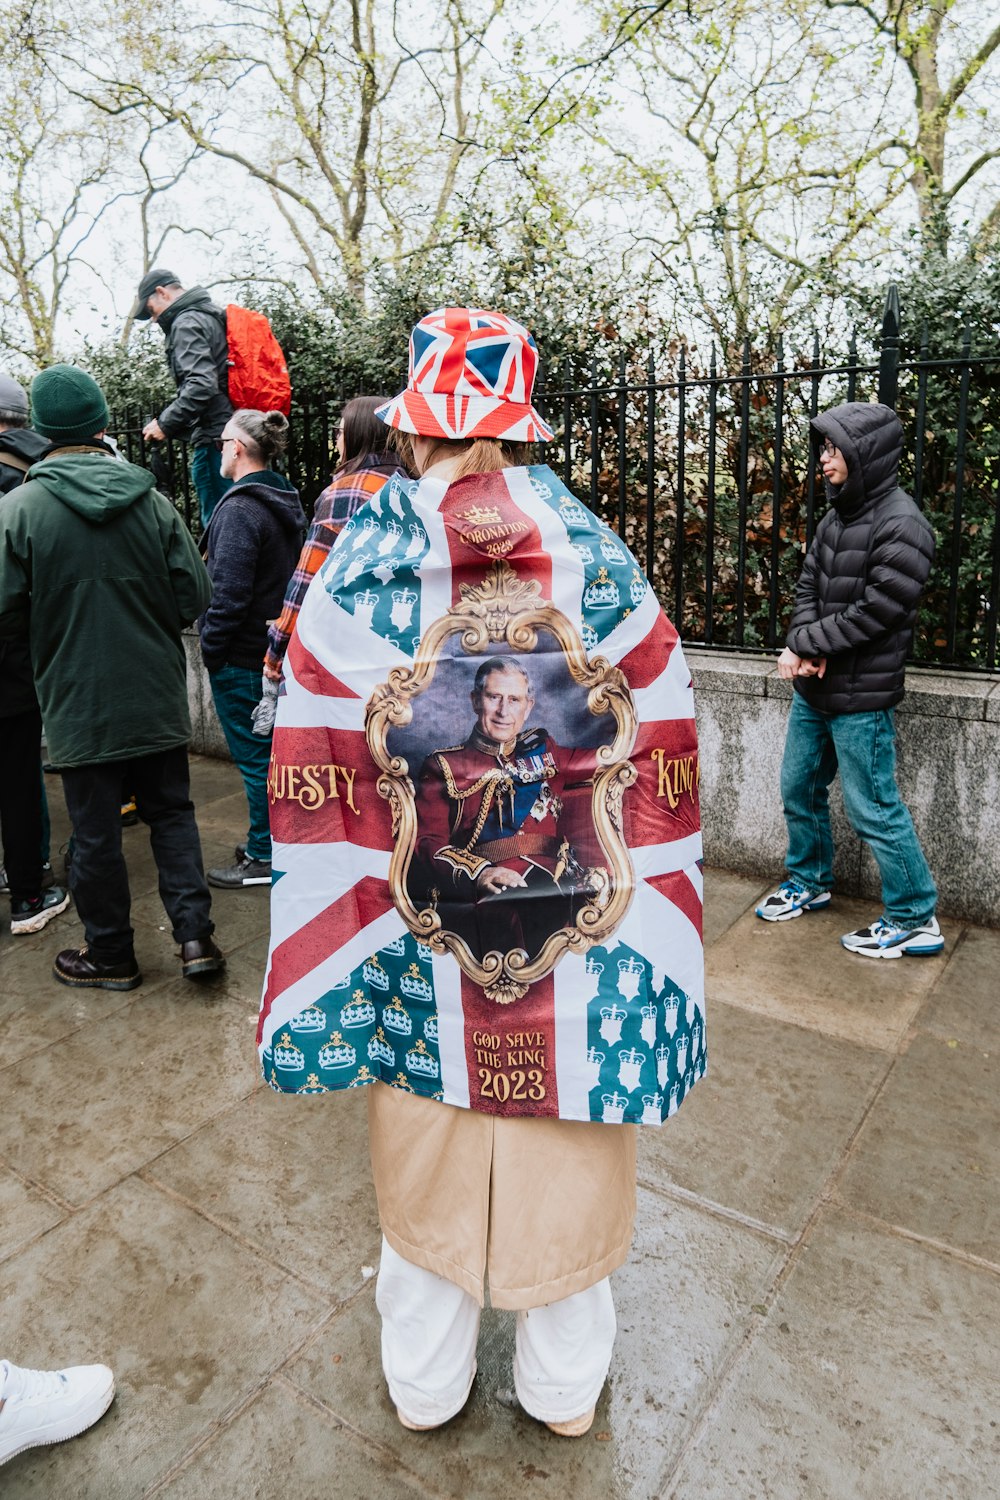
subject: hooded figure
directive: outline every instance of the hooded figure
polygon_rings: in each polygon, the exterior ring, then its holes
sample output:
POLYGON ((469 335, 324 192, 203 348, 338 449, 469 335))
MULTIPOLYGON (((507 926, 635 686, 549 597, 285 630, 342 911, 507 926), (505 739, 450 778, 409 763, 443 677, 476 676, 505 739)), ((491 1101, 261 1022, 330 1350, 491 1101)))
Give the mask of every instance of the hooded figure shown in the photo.
POLYGON ((894 707, 904 695, 904 673, 919 601, 934 557, 934 533, 921 511, 897 483, 903 432, 894 410, 875 403, 850 402, 820 414, 810 425, 831 506, 818 525, 798 582, 786 647, 779 658, 779 674, 795 687, 782 768, 782 794, 788 835, 787 880, 756 909, 765 920, 785 920, 829 906, 833 877, 833 849, 827 789, 839 770, 847 815, 858 834, 869 844, 880 868, 884 911, 870 926, 842 936, 842 946, 863 956, 889 958, 939 954, 945 945, 935 916, 937 891, 896 783, 894 707))
POLYGON ((181 632, 207 604, 211 586, 196 547, 175 508, 155 491, 150 473, 118 458, 102 439, 109 419, 104 394, 87 373, 68 365, 56 365, 36 376, 31 389, 32 420, 53 446, 0 508, 0 636, 29 635, 35 684, 51 759, 58 765, 75 836, 70 883, 88 942, 83 950, 66 950, 55 958, 54 976, 65 984, 129 991, 141 982, 133 945, 127 872, 121 849, 121 786, 126 776, 135 792, 139 816, 146 822, 175 941, 181 945, 182 972, 189 979, 216 972, 225 962, 211 939, 213 928, 189 786, 187 746, 190 735, 185 655, 181 632))
POLYGON ((49 447, 48 441, 28 426, 29 409, 27 396, 22 385, 0 372, 0 496, 22 483, 29 468, 49 447))
POLYGON ((271 849, 266 786, 271 736, 253 733, 253 718, 261 696, 262 662, 267 648, 269 624, 281 613, 285 590, 297 562, 307 523, 298 493, 285 477, 270 467, 287 445, 288 422, 282 413, 239 410, 229 418, 220 441, 223 475, 231 484, 213 514, 202 543, 212 584, 212 602, 199 621, 202 653, 209 675, 216 709, 233 759, 242 774, 251 819, 245 844, 237 847, 233 865, 208 870, 209 883, 226 889, 271 883, 271 849))
MULTIPOLYGON (((38 754, 42 728, 34 687, 29 642, 26 636, 0 641, 0 843, 3 849, 5 884, 10 894, 12 936, 40 930, 69 905, 69 896, 61 889, 42 891, 44 868, 48 860, 48 813, 38 754)), ((4 495, 22 485, 32 464, 48 450, 48 441, 28 427, 29 401, 20 383, 0 373, 0 510, 4 495)))
POLYGON ((587 1431, 609 1367, 616 1325, 608 1276, 628 1255, 635 1209, 635 1124, 661 1125, 705 1073, 697 756, 692 687, 677 635, 630 552, 544 465, 527 462, 523 446, 552 436, 531 402, 537 351, 527 329, 496 311, 446 307, 422 319, 411 334, 409 387, 379 412, 383 421, 410 434, 418 480, 393 479, 349 520, 309 588, 285 657, 269 783, 275 867, 271 949, 259 1033, 264 1076, 275 1090, 307 1094, 362 1088, 368 1100, 372 1166, 384 1238, 377 1291, 388 1390, 405 1427, 437 1427, 462 1409, 471 1388, 485 1281, 493 1306, 518 1309, 514 1386, 525 1411, 568 1437, 587 1431))

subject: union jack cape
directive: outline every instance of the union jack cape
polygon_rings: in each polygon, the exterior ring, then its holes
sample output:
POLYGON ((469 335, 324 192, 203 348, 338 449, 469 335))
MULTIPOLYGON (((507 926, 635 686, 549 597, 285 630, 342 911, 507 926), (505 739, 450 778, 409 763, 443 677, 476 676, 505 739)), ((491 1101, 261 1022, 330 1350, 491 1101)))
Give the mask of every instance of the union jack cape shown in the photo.
POLYGON ((270 948, 257 1037, 264 1077, 275 1091, 315 1094, 376 1082, 486 1113, 660 1125, 706 1072, 697 750, 692 689, 680 642, 637 563, 619 538, 573 496, 548 467, 532 465, 458 480, 392 478, 349 522, 308 590, 285 658, 269 778, 273 860, 270 948), (553 915, 540 937, 486 953, 462 942, 459 916, 487 912, 474 876, 500 849, 551 849, 547 872, 522 861, 545 885, 553 915), (482 760, 486 774, 458 785, 476 741, 474 674, 521 672, 534 699, 522 738, 482 760), (438 768, 442 808, 471 807, 463 834, 457 810, 447 850, 465 905, 447 896, 437 875, 418 878, 419 849, 427 846, 427 768, 438 768), (564 768, 589 766, 582 780, 564 768))

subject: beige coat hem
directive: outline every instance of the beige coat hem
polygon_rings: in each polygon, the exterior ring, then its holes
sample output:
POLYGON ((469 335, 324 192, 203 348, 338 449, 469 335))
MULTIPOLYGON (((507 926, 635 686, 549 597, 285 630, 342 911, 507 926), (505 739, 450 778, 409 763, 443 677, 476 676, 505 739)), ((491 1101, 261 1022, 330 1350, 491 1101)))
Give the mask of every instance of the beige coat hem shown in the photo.
POLYGON ((377 1082, 367 1089, 372 1167, 382 1229, 388 1243, 405 1259, 456 1284, 483 1305, 486 1284, 494 1307, 523 1310, 562 1300, 598 1282, 625 1261, 631 1243, 636 1199, 636 1127, 544 1118, 499 1118, 440 1103, 377 1082))

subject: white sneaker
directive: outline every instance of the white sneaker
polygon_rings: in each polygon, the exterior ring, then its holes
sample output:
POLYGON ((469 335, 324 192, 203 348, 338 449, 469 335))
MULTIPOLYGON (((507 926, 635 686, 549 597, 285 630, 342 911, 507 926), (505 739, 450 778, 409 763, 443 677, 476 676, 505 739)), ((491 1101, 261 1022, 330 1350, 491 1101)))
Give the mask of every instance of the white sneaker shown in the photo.
POLYGON ((894 959, 904 956, 932 956, 943 952, 944 940, 936 917, 916 928, 900 927, 881 916, 868 927, 843 935, 841 939, 843 947, 849 951, 868 957, 894 959))
POLYGON ((811 888, 795 877, 789 876, 776 891, 767 896, 755 909, 756 916, 768 921, 784 921, 800 917, 802 913, 824 909, 831 903, 831 893, 825 890, 811 888))
POLYGON ((80 1434, 100 1418, 110 1405, 115 1393, 114 1375, 110 1368, 101 1364, 69 1368, 58 1371, 38 1371, 20 1368, 5 1361, 0 1362, 0 1465, 28 1448, 61 1442, 80 1434))
POLYGON ((11 914, 11 933, 16 936, 41 931, 51 921, 70 906, 70 893, 59 887, 54 886, 44 891, 33 901, 20 900, 12 903, 11 914))

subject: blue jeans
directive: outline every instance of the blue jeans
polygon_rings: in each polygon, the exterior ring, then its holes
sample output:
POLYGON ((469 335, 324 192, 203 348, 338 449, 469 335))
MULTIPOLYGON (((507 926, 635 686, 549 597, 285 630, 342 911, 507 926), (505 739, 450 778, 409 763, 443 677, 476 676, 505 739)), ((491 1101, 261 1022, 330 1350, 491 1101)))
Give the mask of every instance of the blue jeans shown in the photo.
POLYGON ((935 914, 937 891, 908 811, 902 802, 895 778, 895 726, 893 709, 829 715, 814 708, 796 691, 790 713, 781 772, 781 790, 788 836, 787 871, 812 889, 831 890, 833 881, 833 842, 830 822, 828 788, 839 769, 846 812, 854 830, 870 846, 879 868, 886 919, 904 927, 920 926, 935 914))
POLYGON ((192 477, 198 497, 203 531, 207 527, 212 514, 219 501, 231 486, 231 482, 221 476, 222 455, 213 444, 196 446, 193 451, 191 467, 192 477))
POLYGON ((271 736, 261 737, 252 733, 251 716, 261 697, 261 671, 228 665, 209 674, 215 707, 232 757, 242 776, 249 809, 250 824, 246 842, 247 853, 252 858, 270 863, 271 857, 267 781, 271 749, 271 736))

